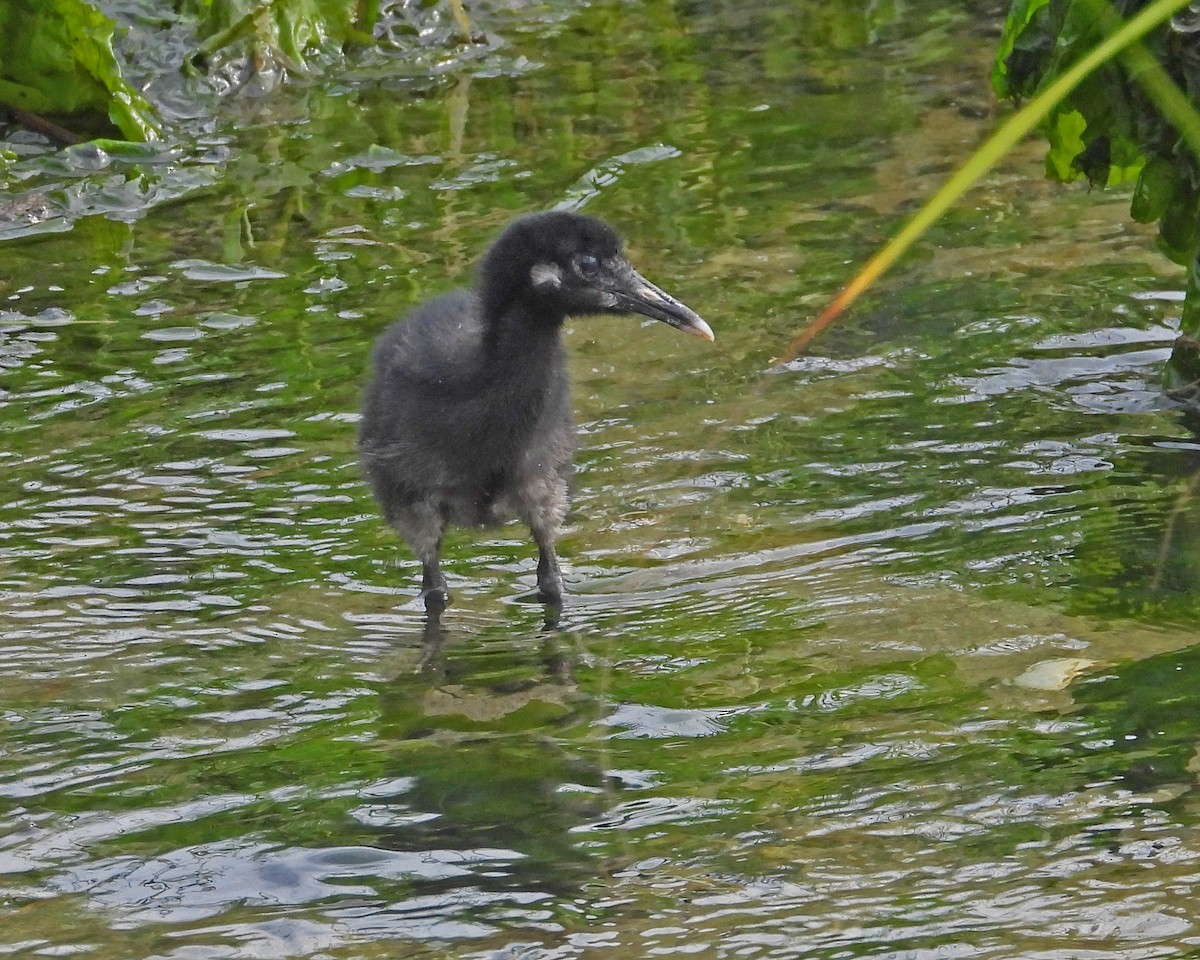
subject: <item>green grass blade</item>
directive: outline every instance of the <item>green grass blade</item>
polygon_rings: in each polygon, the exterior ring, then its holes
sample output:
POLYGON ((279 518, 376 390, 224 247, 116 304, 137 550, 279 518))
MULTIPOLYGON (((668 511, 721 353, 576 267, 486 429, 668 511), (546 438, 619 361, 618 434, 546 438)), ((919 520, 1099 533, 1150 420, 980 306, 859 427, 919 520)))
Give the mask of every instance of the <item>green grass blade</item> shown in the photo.
MULTIPOLYGON (((1188 4, 1189 0, 1156 0, 1128 22, 1124 22, 1091 51, 1018 110, 991 136, 918 212, 906 226, 875 255, 813 322, 794 338, 778 362, 791 361, 884 273, 938 218, 1032 130, 1093 70, 1134 45, 1140 38, 1188 4)), ((1140 68, 1133 71, 1139 82, 1146 81, 1151 93, 1192 149, 1200 157, 1200 115, 1159 67, 1157 75, 1145 63, 1154 59, 1142 49, 1133 62, 1140 68), (1170 87, 1174 93, 1163 94, 1164 87, 1170 87)), ((1115 24, 1121 21, 1108 7, 1115 24)))

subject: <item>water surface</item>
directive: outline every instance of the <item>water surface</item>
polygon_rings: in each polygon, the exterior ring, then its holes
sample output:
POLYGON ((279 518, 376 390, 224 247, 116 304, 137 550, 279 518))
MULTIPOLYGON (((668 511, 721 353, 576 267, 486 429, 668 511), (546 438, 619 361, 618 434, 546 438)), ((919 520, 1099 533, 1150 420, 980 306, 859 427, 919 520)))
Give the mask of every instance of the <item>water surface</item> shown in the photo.
POLYGON ((1018 151, 843 323, 792 364, 772 365, 793 335, 995 122, 985 76, 1002 11, 927 0, 899 6, 563 2, 481 10, 491 44, 464 51, 434 34, 416 59, 355 61, 324 82, 224 102, 214 123, 179 120, 189 139, 146 158, 24 150, 8 194, 42 198, 43 216, 11 227, 0 266, 4 502, 0 506, 4 684, 0 768, 3 949, 12 955, 123 957, 626 957, 1185 958, 1200 950, 1195 778, 1197 443, 1157 384, 1174 332, 1183 280, 1127 216, 1127 198, 1044 183, 1038 143, 1018 151), (416 606, 417 569, 376 514, 353 458, 357 399, 373 337, 414 302, 465 281, 493 234, 518 211, 572 204, 619 224, 642 271, 698 309, 718 331, 713 346, 626 318, 581 318, 568 325, 581 441, 574 510, 562 549, 571 599, 557 627, 524 598, 534 585, 533 550, 520 528, 454 534, 445 553, 456 602, 436 629, 416 606))

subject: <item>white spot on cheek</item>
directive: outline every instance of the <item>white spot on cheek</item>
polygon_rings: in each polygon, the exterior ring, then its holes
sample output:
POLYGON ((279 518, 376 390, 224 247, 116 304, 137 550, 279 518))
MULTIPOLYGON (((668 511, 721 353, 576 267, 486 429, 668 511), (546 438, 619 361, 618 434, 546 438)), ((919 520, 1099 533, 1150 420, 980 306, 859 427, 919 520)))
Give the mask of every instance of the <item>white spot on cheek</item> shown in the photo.
POLYGON ((610 307, 616 307, 618 302, 616 296, 610 293, 602 293, 600 296, 600 301, 603 306, 610 307))
POLYGON ((560 268, 553 264, 535 264, 530 271, 530 278, 533 286, 543 286, 547 285, 554 288, 560 287, 562 283, 562 274, 560 268))

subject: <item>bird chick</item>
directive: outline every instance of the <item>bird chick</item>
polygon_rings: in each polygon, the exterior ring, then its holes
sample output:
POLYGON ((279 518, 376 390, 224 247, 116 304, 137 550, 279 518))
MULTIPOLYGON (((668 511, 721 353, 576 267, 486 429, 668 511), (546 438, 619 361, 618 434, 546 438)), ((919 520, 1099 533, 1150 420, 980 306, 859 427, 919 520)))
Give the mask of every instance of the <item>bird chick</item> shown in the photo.
POLYGON ((565 317, 595 314, 641 314, 711 341, 713 331, 695 312, 638 274, 623 254, 618 234, 599 220, 565 211, 527 215, 512 222, 486 252, 475 290, 459 290, 426 303, 382 333, 373 350, 373 373, 364 393, 358 441, 362 467, 385 518, 403 536, 422 565, 422 594, 427 607, 441 608, 450 599, 439 558, 447 526, 490 526, 518 518, 528 526, 538 547, 537 594, 545 603, 560 604, 563 587, 555 546, 568 506, 568 481, 575 444, 567 366, 561 331, 565 317))

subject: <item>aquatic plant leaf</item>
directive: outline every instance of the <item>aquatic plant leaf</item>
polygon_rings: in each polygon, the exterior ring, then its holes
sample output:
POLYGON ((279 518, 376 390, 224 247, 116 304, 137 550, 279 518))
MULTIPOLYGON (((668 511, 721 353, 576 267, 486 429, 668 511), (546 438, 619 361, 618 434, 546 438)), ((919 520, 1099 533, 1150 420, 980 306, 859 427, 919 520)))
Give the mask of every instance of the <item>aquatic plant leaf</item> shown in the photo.
POLYGON ((1050 41, 1044 33, 1026 34, 1025 29, 1029 22, 1051 0, 1015 0, 1005 24, 993 67, 992 79, 993 87, 1001 97, 1021 98, 1027 95, 1032 75, 1047 54, 1046 48, 1050 41))
POLYGON ((88 127, 111 124, 128 140, 149 141, 160 138, 161 127, 150 104, 124 77, 112 45, 115 23, 84 0, 12 0, 0 6, 0 101, 29 113, 72 116, 88 127))

